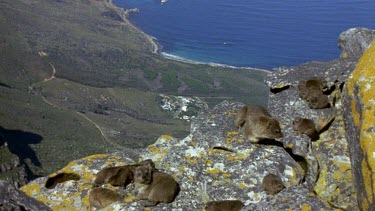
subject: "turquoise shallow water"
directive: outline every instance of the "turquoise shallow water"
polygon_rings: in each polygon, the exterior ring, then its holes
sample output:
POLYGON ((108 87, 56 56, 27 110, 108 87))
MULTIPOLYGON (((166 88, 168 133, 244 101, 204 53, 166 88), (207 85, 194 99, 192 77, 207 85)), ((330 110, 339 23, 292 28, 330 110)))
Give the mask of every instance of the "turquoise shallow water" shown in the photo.
POLYGON ((338 57, 340 52, 337 46, 337 40, 340 33, 352 27, 363 27, 375 29, 375 1, 341 0, 285 0, 281 1, 255 0, 170 0, 162 6, 159 0, 113 0, 117 6, 128 8, 140 8, 140 13, 130 15, 130 20, 141 29, 157 39, 162 48, 162 53, 200 62, 211 63, 217 63, 240 67, 253 67, 269 69, 281 66, 291 66, 314 60, 330 60, 338 57))

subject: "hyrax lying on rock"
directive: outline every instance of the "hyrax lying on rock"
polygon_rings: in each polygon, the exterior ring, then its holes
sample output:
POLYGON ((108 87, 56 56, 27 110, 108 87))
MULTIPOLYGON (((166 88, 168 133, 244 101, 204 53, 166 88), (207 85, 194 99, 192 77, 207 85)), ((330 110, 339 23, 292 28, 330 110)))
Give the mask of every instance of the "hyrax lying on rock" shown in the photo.
POLYGON ((272 195, 276 194, 285 188, 285 187, 280 177, 274 174, 268 174, 263 178, 263 182, 262 183, 263 189, 267 194, 272 195))
POLYGON ((98 186, 102 184, 108 183, 112 185, 113 186, 122 186, 126 187, 127 185, 133 181, 133 173, 129 167, 125 166, 117 166, 115 167, 108 167, 103 169, 97 173, 96 178, 94 181, 94 186, 98 186))
POLYGON ((225 200, 221 201, 211 201, 206 204, 205 209, 207 211, 237 211, 241 210, 242 207, 244 207, 244 205, 241 201, 237 200, 225 200))
POLYGON ((257 143, 260 139, 270 139, 281 138, 282 135, 279 123, 276 119, 272 118, 266 109, 260 106, 254 105, 248 105, 241 108, 237 115, 235 119, 235 124, 236 128, 241 129, 244 134, 246 139, 253 143, 257 143))
POLYGON ((173 177, 163 172, 157 171, 152 171, 150 180, 148 178, 150 173, 138 167, 135 171, 134 176, 134 182, 141 184, 140 190, 139 191, 138 200, 147 200, 152 203, 146 206, 154 206, 160 203, 169 203, 173 202, 175 198, 178 194, 180 190, 179 184, 175 181, 173 177))
POLYGON ((314 121, 309 119, 301 118, 296 118, 293 122, 293 128, 297 133, 302 134, 309 136, 309 138, 314 139, 318 137, 319 135, 318 130, 317 132, 316 127, 314 121))
POLYGON ((121 198, 120 197, 116 192, 109 189, 103 188, 94 188, 90 191, 89 195, 89 199, 90 205, 91 206, 98 208, 104 208, 111 204, 115 202, 120 201, 121 198))
POLYGON ((113 186, 121 186, 126 187, 129 183, 133 182, 134 176, 134 172, 136 168, 141 167, 143 167, 139 169, 145 169, 146 172, 147 170, 151 176, 151 170, 155 170, 155 166, 154 162, 150 159, 148 159, 136 164, 122 166, 110 167, 105 168, 98 172, 95 180, 94 181, 94 186, 98 186, 102 184, 107 183, 111 184, 113 186))
POLYGON ((298 87, 300 97, 304 99, 308 102, 309 107, 313 109, 318 109, 327 108, 330 106, 328 96, 323 93, 323 90, 327 88, 327 84, 324 80, 316 78, 311 78, 311 79, 299 82, 298 87))

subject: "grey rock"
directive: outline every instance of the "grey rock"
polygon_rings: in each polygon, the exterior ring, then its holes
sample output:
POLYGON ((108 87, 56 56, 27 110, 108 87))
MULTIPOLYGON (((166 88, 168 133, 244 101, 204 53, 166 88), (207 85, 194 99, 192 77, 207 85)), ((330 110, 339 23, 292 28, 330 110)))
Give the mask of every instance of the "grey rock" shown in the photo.
POLYGON ((35 199, 28 196, 24 193, 16 188, 10 183, 2 180, 0 180, 0 210, 15 210, 13 211, 22 210, 32 211, 36 210, 40 211, 51 210, 50 208, 35 199))
POLYGON ((341 54, 341 58, 348 58, 352 57, 357 59, 361 56, 371 43, 375 36, 375 30, 371 30, 366 28, 352 28, 348 30, 341 33, 339 37, 338 46, 342 52, 341 54))
POLYGON ((285 189, 279 193, 276 197, 268 197, 256 204, 251 204, 242 209, 250 211, 252 210, 265 211, 292 210, 304 210, 319 211, 324 210, 329 211, 334 210, 328 204, 323 202, 320 198, 313 193, 308 191, 307 189, 300 186, 295 185, 285 189))

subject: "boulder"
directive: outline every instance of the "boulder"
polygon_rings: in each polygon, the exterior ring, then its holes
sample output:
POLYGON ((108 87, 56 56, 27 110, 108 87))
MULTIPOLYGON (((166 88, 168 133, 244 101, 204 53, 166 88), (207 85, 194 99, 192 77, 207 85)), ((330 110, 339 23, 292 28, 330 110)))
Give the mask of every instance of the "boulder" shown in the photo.
POLYGON ((0 210, 12 210, 16 211, 21 210, 28 210, 32 211, 34 210, 43 211, 47 211, 51 210, 51 209, 42 203, 27 195, 21 191, 17 189, 14 185, 6 181, 2 180, 0 180, 0 210))
POLYGON ((351 169, 352 169, 354 180, 354 184, 357 194, 359 207, 363 210, 375 210, 375 180, 373 175, 375 171, 375 159, 374 155, 375 151, 375 77, 375 41, 373 41, 371 45, 366 51, 359 61, 357 66, 353 73, 350 75, 344 87, 344 93, 342 111, 345 122, 346 136, 348 140, 348 148, 350 152, 350 158, 352 165, 351 169))

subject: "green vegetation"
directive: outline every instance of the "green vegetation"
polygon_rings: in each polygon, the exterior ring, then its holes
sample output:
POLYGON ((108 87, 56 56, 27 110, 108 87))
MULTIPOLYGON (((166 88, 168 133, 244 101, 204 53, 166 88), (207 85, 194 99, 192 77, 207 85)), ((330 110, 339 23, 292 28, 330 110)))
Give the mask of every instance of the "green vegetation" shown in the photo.
MULTIPOLYGON (((211 106, 226 99, 237 100, 247 103, 266 104, 267 98, 267 87, 262 83, 266 73, 261 71, 217 67, 184 63, 167 59, 152 52, 152 46, 145 35, 141 33, 127 22, 122 20, 117 12, 107 0, 73 0, 55 1, 43 0, 37 1, 1 0, 0 8, 0 125, 8 130, 18 130, 42 136, 41 142, 27 144, 31 152, 36 155, 46 173, 57 170, 72 160, 91 154, 102 153, 115 149, 143 147, 153 142, 162 134, 168 134, 178 137, 184 137, 189 133, 190 125, 185 121, 173 119, 172 115, 162 110, 158 98, 158 93, 201 97, 208 102, 211 106), (53 66, 56 70, 55 78, 50 81, 53 72, 53 66)), ((13 140, 20 150, 27 140, 13 140)), ((21 150, 15 153, 25 153, 21 150)))

